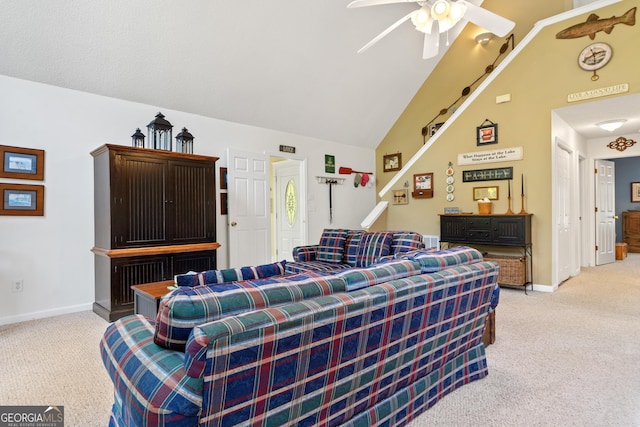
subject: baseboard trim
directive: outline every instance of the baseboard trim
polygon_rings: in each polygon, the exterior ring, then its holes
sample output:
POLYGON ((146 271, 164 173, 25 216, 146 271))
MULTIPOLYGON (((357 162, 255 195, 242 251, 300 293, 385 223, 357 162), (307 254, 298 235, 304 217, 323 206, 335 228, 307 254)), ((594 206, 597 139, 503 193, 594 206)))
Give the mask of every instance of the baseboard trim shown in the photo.
POLYGON ((88 304, 83 304, 52 309, 41 311, 22 314, 13 316, 1 317, 0 320, 0 326, 45 318, 85 311, 92 311, 92 303, 86 303, 88 304))
POLYGON ((558 288, 558 286, 557 285, 553 286, 541 285, 537 284, 533 284, 532 286, 532 290, 535 291, 540 292, 551 293, 555 292, 558 288))

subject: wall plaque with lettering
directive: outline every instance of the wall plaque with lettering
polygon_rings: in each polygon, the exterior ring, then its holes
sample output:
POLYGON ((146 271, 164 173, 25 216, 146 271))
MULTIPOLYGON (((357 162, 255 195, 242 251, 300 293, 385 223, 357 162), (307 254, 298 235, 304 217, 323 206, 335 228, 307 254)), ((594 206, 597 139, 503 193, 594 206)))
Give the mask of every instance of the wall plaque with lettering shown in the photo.
POLYGON ((484 169, 462 171, 463 178, 463 182, 489 181, 492 180, 506 180, 513 179, 513 167, 506 167, 502 168, 484 169))

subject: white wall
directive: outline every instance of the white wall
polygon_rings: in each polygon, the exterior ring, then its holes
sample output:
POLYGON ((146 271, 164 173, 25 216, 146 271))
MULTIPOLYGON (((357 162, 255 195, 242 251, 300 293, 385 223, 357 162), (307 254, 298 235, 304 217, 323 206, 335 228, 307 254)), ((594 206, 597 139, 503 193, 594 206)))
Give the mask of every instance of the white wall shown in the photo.
MULTIPOLYGON (((45 184, 45 215, 41 217, 0 217, 0 324, 8 323, 90 309, 94 299, 94 270, 92 249, 94 237, 93 210, 93 159, 89 153, 105 143, 130 145, 130 135, 139 127, 146 133, 146 126, 160 110, 174 126, 174 135, 185 126, 195 136, 194 153, 220 157, 217 166, 226 166, 225 152, 229 145, 243 150, 260 151, 276 155, 280 144, 296 146, 295 158, 307 158, 309 242, 318 242, 323 227, 359 228, 359 223, 375 205, 375 188, 353 188, 353 176, 347 176, 345 184, 334 189, 334 223, 328 224, 328 190, 326 185, 316 184, 315 175, 324 175, 324 154, 333 154, 336 159, 336 167, 345 166, 358 170, 374 171, 375 161, 374 150, 213 119, 154 106, 128 102, 7 77, 0 77, 0 145, 45 149, 45 178, 43 182, 4 179, 0 181, 30 184, 45 184), (12 293, 12 280, 24 280, 24 292, 12 293)), ((218 241, 223 245, 218 254, 218 267, 226 267, 226 215, 218 218, 218 241)))

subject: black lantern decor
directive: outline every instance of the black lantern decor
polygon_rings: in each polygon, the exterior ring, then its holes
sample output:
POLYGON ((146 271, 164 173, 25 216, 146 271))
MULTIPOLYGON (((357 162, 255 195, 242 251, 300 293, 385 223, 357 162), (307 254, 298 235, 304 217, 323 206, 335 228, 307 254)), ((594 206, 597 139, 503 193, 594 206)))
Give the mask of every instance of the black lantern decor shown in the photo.
POLYGON ((155 119, 147 125, 148 131, 148 144, 149 148, 171 151, 172 145, 172 126, 170 122, 165 119, 163 114, 159 112, 155 117, 155 119))
POLYGON ((186 126, 176 137, 176 146, 175 148, 177 152, 192 154, 193 152, 193 140, 194 138, 192 134, 188 132, 186 126))
POLYGON ((141 132, 140 128, 137 128, 135 133, 132 136, 132 146, 136 148, 142 148, 146 147, 144 145, 145 135, 141 132))

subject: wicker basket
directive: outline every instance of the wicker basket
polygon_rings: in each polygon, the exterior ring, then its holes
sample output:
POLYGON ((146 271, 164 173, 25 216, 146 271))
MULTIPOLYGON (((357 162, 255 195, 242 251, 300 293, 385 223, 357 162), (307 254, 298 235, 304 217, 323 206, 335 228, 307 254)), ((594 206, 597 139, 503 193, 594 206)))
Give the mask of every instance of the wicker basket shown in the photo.
POLYGON ((479 214, 491 214, 492 210, 492 204, 490 201, 489 203, 483 202, 478 202, 478 208, 479 214))
POLYGON ((498 279, 498 284, 524 286, 528 281, 528 256, 504 256, 487 254, 483 257, 485 261, 493 261, 499 264, 500 268, 498 279))

